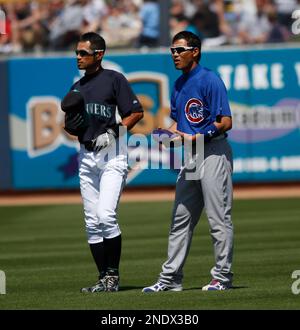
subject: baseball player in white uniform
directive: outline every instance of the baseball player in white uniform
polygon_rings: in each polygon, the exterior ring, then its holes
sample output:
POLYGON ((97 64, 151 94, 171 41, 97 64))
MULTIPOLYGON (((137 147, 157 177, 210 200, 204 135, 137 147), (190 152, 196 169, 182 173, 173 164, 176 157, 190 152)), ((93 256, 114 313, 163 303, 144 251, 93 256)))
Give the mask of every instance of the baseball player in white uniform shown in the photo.
POLYGON ((62 101, 62 109, 65 113, 65 130, 77 136, 80 143, 79 166, 80 189, 83 201, 87 236, 91 252, 99 273, 98 282, 94 285, 82 288, 80 292, 89 292, 118 291, 120 278, 119 271, 119 265, 121 253, 121 232, 117 220, 117 209, 121 193, 125 183, 128 169, 126 149, 120 141, 119 133, 122 126, 129 130, 143 117, 143 110, 140 103, 131 88, 127 80, 121 73, 111 70, 104 69, 101 64, 106 48, 105 40, 98 34, 91 32, 82 35, 77 45, 76 51, 78 68, 85 71, 84 77, 74 84, 69 92, 62 101))

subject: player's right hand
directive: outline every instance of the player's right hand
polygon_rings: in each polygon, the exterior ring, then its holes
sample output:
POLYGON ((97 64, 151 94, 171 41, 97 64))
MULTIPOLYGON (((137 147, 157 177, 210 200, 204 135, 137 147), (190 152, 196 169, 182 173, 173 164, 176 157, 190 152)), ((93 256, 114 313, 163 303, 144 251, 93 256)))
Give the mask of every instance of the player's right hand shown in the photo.
POLYGON ((100 135, 96 138, 92 140, 92 147, 94 152, 98 152, 103 149, 107 147, 112 144, 115 139, 115 136, 112 134, 108 132, 106 132, 100 135))
POLYGON ((152 135, 154 140, 159 143, 164 145, 167 148, 171 148, 178 147, 182 145, 182 141, 181 136, 171 131, 166 129, 159 128, 154 130, 153 129, 152 135))

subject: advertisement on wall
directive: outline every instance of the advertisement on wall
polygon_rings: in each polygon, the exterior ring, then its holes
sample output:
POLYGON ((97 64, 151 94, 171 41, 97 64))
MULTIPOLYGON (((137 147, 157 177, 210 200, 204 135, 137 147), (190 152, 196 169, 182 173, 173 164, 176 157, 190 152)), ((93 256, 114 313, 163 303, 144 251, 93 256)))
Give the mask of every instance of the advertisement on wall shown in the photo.
MULTIPOLYGON (((300 179, 300 59, 300 49, 296 48, 285 49, 205 51, 200 64, 211 69, 219 74, 227 87, 233 118, 233 128, 228 137, 234 153, 234 182, 294 181, 300 179)), ((82 73, 78 71, 75 57, 28 58, 7 60, 10 146, 11 150, 12 189, 51 189, 78 188, 77 162, 78 142, 63 130, 63 113, 60 109, 60 102, 73 83, 79 79, 82 73)), ((146 153, 152 142, 150 134, 153 129, 159 127, 168 127, 171 123, 169 116, 169 103, 172 87, 180 72, 175 70, 169 53, 113 55, 108 53, 103 64, 104 68, 114 69, 123 73, 129 81, 145 110, 144 120, 132 130, 132 134, 145 136, 147 142, 138 149, 146 153)), ((129 157, 133 159, 128 177, 128 185, 134 186, 165 185, 174 185, 179 168, 150 168, 146 166, 134 166, 136 144, 133 141, 129 149, 129 157)), ((177 157, 176 150, 166 157, 177 157)), ((159 155, 151 153, 151 158, 159 155)), ((164 163, 164 158, 156 161, 164 163)))

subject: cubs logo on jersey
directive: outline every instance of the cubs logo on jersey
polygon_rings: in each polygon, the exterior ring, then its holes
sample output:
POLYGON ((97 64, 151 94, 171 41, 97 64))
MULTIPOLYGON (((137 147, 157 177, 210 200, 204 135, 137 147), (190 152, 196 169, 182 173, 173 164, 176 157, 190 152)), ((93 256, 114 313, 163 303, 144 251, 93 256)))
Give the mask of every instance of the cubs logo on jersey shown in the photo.
POLYGON ((204 119, 204 109, 203 104, 201 100, 194 98, 190 98, 192 99, 189 99, 185 106, 185 115, 188 121, 192 123, 197 123, 195 124, 202 122, 204 119))

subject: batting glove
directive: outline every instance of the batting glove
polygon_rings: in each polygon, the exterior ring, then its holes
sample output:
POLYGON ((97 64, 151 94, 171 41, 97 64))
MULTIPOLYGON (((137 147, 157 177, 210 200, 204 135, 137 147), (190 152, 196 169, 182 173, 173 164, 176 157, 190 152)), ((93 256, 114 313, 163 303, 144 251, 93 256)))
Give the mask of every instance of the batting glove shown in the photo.
POLYGON ((92 141, 92 143, 93 151, 98 152, 103 149, 111 145, 115 140, 116 135, 115 134, 113 130, 109 129, 107 132, 100 135, 92 141))

